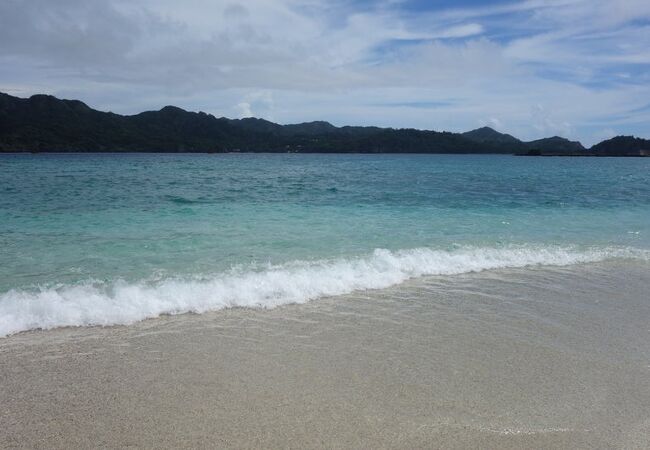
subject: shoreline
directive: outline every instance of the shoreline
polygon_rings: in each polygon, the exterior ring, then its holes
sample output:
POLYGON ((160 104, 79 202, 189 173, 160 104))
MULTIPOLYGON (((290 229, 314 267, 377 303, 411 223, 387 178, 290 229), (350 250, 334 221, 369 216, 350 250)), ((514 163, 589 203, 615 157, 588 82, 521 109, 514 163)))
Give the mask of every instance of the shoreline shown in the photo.
POLYGON ((601 158, 641 158, 650 157, 648 153, 611 155, 601 154, 541 153, 543 154, 517 153, 502 153, 496 152, 476 153, 468 152, 464 153, 460 152, 393 152, 389 151, 375 152, 361 152, 337 151, 324 152, 312 151, 301 152, 289 151, 191 151, 176 152, 168 151, 88 151, 76 150, 64 151, 60 150, 54 151, 36 151, 27 150, 23 151, 1 151, 0 155, 69 155, 74 154, 103 155, 122 155, 126 154, 143 155, 159 154, 164 155, 235 155, 239 154, 254 155, 285 155, 289 154, 304 155, 388 155, 392 156, 399 155, 442 155, 465 156, 508 156, 541 157, 562 157, 573 158, 578 157, 601 158))
POLYGON ((377 291, 367 291, 268 310, 234 309, 151 319, 128 326, 73 328, 25 332, 0 340, 0 378, 4 379, 0 400, 0 447, 75 448, 104 446, 185 447, 207 446, 264 447, 412 447, 449 448, 486 447, 643 448, 650 434, 649 330, 650 306, 644 296, 650 279, 647 263, 609 262, 569 267, 495 270, 472 274, 427 277, 377 291))
POLYGON ((371 289, 382 289, 398 285, 406 281, 433 275, 456 275, 508 268, 563 267, 583 263, 630 258, 648 262, 650 254, 645 250, 631 247, 577 248, 573 247, 513 246, 498 248, 470 246, 449 251, 424 247, 398 250, 376 249, 370 253, 354 257, 308 260, 298 260, 267 266, 261 270, 251 267, 206 274, 199 277, 167 277, 151 282, 141 279, 125 280, 121 278, 104 281, 84 281, 27 289, 14 288, 0 295, 0 337, 35 329, 54 329, 59 327, 132 324, 145 319, 187 313, 203 313, 238 307, 265 309, 292 304, 301 304, 327 297, 350 294, 371 289))

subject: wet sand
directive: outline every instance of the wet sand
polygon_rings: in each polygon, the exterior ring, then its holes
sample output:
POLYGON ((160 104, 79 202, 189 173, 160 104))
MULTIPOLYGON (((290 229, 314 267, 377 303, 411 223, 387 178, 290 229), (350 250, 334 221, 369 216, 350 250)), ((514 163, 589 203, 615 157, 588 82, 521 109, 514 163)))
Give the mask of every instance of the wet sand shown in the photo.
POLYGON ((606 448, 650 448, 650 263, 620 262, 571 267, 497 271, 459 276, 419 279, 388 289, 326 299, 267 311, 238 309, 199 315, 167 317, 121 327, 64 329, 24 333, 0 340, 0 448, 78 448, 101 447, 175 448, 606 448))

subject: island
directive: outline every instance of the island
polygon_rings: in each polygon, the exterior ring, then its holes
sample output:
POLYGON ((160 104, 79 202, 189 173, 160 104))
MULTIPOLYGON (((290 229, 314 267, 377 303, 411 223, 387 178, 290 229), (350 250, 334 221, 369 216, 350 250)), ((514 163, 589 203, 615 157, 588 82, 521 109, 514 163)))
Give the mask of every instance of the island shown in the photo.
POLYGON ((148 111, 133 115, 123 115, 95 110, 78 100, 66 100, 42 94, 23 99, 0 92, 0 153, 15 152, 190 152, 214 153, 237 152, 309 153, 416 153, 439 154, 508 154, 534 156, 650 156, 650 140, 626 136, 621 136, 599 143, 588 149, 580 143, 557 136, 528 142, 486 127, 462 133, 413 129, 401 129, 366 126, 348 126, 338 127, 323 121, 284 125, 257 118, 230 119, 201 112, 190 112, 174 106, 167 106, 157 111, 148 111))

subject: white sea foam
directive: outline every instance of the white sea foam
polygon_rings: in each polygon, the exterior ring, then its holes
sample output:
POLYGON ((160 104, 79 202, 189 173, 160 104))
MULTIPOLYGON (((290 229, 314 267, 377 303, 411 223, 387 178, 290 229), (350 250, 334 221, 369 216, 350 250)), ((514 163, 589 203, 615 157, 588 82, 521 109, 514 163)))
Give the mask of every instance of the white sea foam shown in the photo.
POLYGON ((129 283, 122 281, 107 283, 92 282, 35 291, 13 290, 0 295, 0 337, 31 329, 48 329, 66 326, 79 326, 127 324, 164 314, 199 313, 233 307, 270 308, 285 304, 302 303, 321 297, 339 295, 359 290, 385 288, 413 278, 428 275, 449 275, 503 268, 513 268, 537 265, 561 266, 600 261, 615 258, 634 258, 648 260, 648 251, 618 248, 582 250, 556 247, 508 247, 504 248, 465 248, 452 251, 435 250, 424 248, 392 252, 381 248, 365 258, 309 262, 298 262, 268 267, 263 270, 236 270, 201 279, 169 279, 153 283, 149 282, 129 283))

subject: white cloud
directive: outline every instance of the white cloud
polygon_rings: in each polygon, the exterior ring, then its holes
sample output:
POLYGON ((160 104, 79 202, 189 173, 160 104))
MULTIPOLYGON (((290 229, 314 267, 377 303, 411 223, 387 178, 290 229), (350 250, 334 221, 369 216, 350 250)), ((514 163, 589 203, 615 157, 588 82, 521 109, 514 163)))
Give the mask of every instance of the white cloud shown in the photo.
POLYGON ((553 117, 553 112, 545 109, 543 105, 538 104, 531 107, 531 122, 533 126, 542 135, 558 135, 566 137, 572 137, 572 125, 567 121, 559 121, 553 117))
POLYGON ((268 120, 274 120, 273 114, 274 104, 272 92, 266 90, 264 91, 255 91, 247 93, 244 97, 243 100, 235 105, 235 110, 238 118, 255 117, 264 118, 268 120))
POLYGON ((235 108, 237 112, 237 117, 240 118, 244 118, 253 117, 253 114, 252 109, 250 103, 246 102, 239 102, 235 107, 235 108))
POLYGON ((580 130, 611 121, 613 127, 633 123, 639 134, 650 134, 646 111, 633 112, 650 102, 650 75, 643 65, 650 65, 650 2, 643 0, 530 0, 478 7, 414 12, 403 9, 400 1, 376 2, 372 7, 356 8, 349 2, 314 0, 185 1, 159 0, 58 0, 6 0, 0 4, 0 90, 23 94, 43 92, 82 98, 95 107, 130 113, 171 103, 187 108, 240 117, 254 115, 286 122, 321 119, 341 123, 390 125, 462 131, 483 122, 527 139, 550 133, 593 140, 594 133, 580 130), (425 104, 438 105, 430 108, 412 106, 425 104))
POLYGON ((499 118, 495 117, 490 117, 487 119, 482 119, 478 122, 481 127, 488 126, 498 131, 504 129, 504 126, 502 122, 499 118))
POLYGON ((484 29, 480 24, 474 23, 468 23, 470 24, 465 24, 451 27, 447 29, 436 35, 436 37, 441 38, 458 38, 474 36, 483 33, 484 29))

